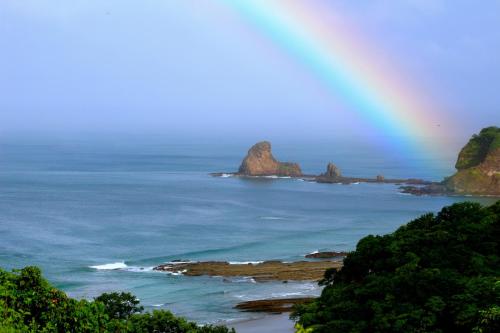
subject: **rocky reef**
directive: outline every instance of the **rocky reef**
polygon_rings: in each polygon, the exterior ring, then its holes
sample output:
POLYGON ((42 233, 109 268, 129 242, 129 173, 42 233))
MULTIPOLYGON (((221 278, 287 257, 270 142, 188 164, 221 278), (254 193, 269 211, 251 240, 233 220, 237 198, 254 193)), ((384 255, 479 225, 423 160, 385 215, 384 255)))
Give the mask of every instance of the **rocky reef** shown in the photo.
POLYGON ((157 271, 161 271, 188 276, 203 276, 242 277, 248 277, 257 282, 261 282, 277 280, 281 281, 296 280, 312 280, 317 281, 323 278, 324 273, 327 269, 334 268, 340 268, 342 265, 342 261, 301 261, 288 263, 279 261, 266 261, 261 263, 233 264, 221 261, 208 261, 206 262, 176 262, 159 265, 153 269, 157 271))
POLYGON ((239 168, 238 174, 249 176, 282 176, 299 177, 303 175, 300 167, 297 163, 281 162, 275 159, 272 153, 270 141, 262 141, 251 147, 247 155, 242 162, 239 168))
POLYGON ((481 130, 479 134, 473 136, 460 152, 456 164, 457 172, 443 182, 447 189, 455 193, 462 194, 500 195, 500 128, 496 127, 489 127, 481 130))

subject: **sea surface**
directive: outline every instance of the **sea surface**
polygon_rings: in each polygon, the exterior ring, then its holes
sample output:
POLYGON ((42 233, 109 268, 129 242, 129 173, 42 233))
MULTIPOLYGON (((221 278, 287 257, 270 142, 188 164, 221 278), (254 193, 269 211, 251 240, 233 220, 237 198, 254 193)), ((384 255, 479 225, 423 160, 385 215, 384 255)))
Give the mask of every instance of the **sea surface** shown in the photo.
MULTIPOLYGON (((235 171, 252 142, 176 143, 171 140, 114 140, 81 139, 75 140, 5 140, 0 143, 0 267, 8 270, 37 264, 52 283, 74 297, 90 299, 108 291, 132 291, 148 309, 164 308, 201 323, 238 320, 257 316, 233 310, 233 306, 241 301, 264 298, 320 294, 320 288, 313 282, 273 283, 256 283, 249 278, 189 277, 152 271, 155 265, 174 260, 223 260, 241 262, 275 259, 291 261, 304 259, 305 254, 319 250, 353 250, 358 240, 366 235, 387 233, 424 213, 439 211, 443 206, 465 200, 492 203, 492 198, 411 196, 400 194, 395 185, 375 184, 319 184, 290 179, 253 179, 210 177, 209 172, 235 171)), ((296 143, 278 142, 272 147, 278 159, 300 162, 305 173, 315 174, 323 172, 328 161, 336 163, 345 175, 357 176, 416 177, 438 180, 452 172, 457 152, 453 149, 434 160, 417 160, 378 150, 365 143, 343 142, 296 143)))

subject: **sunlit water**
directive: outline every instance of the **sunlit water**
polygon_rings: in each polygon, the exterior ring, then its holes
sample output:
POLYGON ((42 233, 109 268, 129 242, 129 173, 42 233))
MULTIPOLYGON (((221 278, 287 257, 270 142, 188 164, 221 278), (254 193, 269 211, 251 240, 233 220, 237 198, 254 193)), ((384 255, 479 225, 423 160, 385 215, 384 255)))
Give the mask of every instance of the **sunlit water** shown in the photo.
MULTIPOLYGON (((365 235, 387 233, 423 213, 437 211, 446 205, 467 199, 488 203, 495 199, 452 197, 421 197, 399 194, 395 185, 368 184, 346 185, 318 184, 289 179, 264 179, 216 178, 209 176, 208 172, 236 170, 248 147, 248 142, 236 144, 176 144, 159 141, 139 143, 84 142, 18 143, 11 141, 0 145, 0 266, 7 269, 33 265, 40 266, 51 282, 76 297, 92 298, 106 291, 127 290, 138 296, 147 308, 167 308, 178 314, 200 322, 213 322, 246 318, 256 315, 240 313, 232 308, 239 301, 263 298, 319 294, 320 290, 314 283, 255 283, 249 279, 239 278, 228 280, 216 277, 183 277, 152 271, 152 266, 176 259, 201 260, 253 261, 275 259, 290 261, 304 259, 304 254, 317 250, 352 250, 359 239, 365 235)), ((307 173, 321 173, 329 160, 336 162, 345 174, 356 176, 416 177, 437 180, 452 172, 455 152, 451 152, 438 161, 415 161, 388 157, 366 146, 324 143, 312 145, 275 144, 275 153, 280 159, 300 162, 307 173)))

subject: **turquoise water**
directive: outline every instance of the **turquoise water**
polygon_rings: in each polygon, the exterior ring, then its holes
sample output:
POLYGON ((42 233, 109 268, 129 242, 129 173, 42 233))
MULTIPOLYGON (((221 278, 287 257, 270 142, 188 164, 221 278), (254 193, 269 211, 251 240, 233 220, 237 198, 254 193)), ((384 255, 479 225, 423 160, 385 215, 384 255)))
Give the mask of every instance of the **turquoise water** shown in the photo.
MULTIPOLYGON (((105 291, 126 290, 135 293, 147 308, 167 308, 178 314, 200 322, 244 319, 255 315, 236 312, 232 307, 239 301, 263 298, 318 294, 321 290, 313 283, 256 283, 243 278, 228 281, 221 278, 175 276, 150 270, 155 265, 176 259, 193 260, 257 261, 270 259, 299 260, 307 253, 317 250, 352 250, 359 239, 368 234, 387 233, 419 215, 465 199, 458 197, 419 197, 399 194, 395 185, 369 184, 345 185, 319 184, 287 179, 262 179, 216 178, 209 176, 209 172, 236 170, 251 142, 231 143, 175 144, 159 140, 118 142, 104 141, 18 142, 11 140, 0 145, 0 266, 7 269, 39 265, 51 282, 76 297, 92 298, 105 291)), ((416 177, 437 180, 452 172, 455 152, 451 151, 439 161, 415 161, 382 154, 367 146, 344 142, 295 145, 283 143, 274 145, 275 155, 280 159, 300 162, 306 173, 320 173, 331 159, 348 175, 357 176, 416 177)), ((494 199, 470 198, 488 204, 494 199)))

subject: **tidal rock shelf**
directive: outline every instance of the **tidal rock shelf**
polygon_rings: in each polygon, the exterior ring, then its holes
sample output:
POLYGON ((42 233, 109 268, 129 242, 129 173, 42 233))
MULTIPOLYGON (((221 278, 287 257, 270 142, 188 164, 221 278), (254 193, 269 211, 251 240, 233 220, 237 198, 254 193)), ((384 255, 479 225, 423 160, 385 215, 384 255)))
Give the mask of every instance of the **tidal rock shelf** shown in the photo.
POLYGON ((278 281, 318 281, 322 279, 326 270, 332 268, 342 268, 342 261, 337 261, 329 260, 327 261, 302 261, 289 263, 278 261, 265 261, 261 263, 235 264, 231 264, 228 262, 220 261, 168 263, 157 266, 154 270, 189 276, 210 276, 233 277, 245 277, 252 278, 255 282, 278 281))

